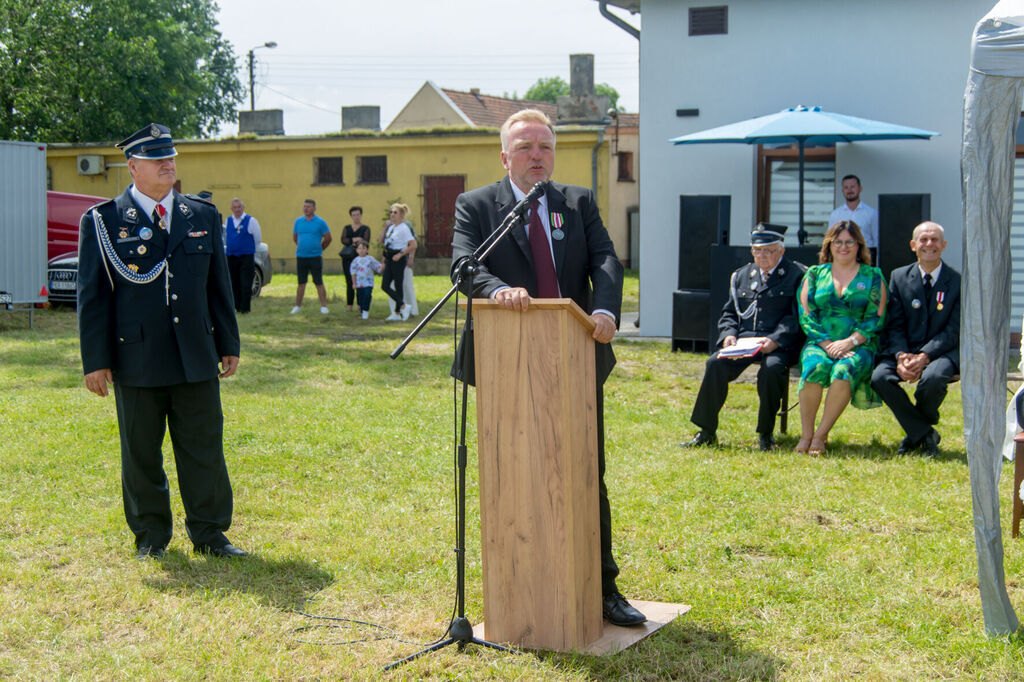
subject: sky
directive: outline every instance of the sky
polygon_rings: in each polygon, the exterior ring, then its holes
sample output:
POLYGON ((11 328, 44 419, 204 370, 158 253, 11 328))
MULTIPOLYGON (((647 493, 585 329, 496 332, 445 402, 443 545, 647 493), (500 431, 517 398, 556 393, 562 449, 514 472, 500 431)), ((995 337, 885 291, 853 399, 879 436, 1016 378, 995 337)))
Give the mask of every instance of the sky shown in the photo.
MULTIPOLYGON (((284 131, 289 135, 315 134, 340 130, 341 106, 380 105, 383 129, 428 79, 443 88, 467 91, 476 86, 483 94, 521 96, 538 78, 558 76, 569 82, 569 54, 588 53, 595 54, 595 83, 607 82, 620 92, 620 106, 633 113, 639 109, 639 41, 600 15, 598 3, 593 0, 515 0, 506 3, 489 0, 447 0, 437 3, 426 0, 219 0, 219 29, 233 47, 243 67, 239 74, 246 86, 245 110, 249 107, 247 51, 272 40, 278 47, 255 49, 256 109, 284 109, 284 131)), ((613 7, 612 11, 639 29, 641 17, 613 7)), ((219 134, 234 135, 238 125, 224 125, 219 134)))

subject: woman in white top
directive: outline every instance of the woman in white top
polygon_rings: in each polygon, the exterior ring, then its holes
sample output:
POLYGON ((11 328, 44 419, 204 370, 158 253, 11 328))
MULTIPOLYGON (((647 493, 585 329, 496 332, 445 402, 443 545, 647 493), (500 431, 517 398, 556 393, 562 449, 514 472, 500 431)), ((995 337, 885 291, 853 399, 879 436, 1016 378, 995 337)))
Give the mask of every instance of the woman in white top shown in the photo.
POLYGON ((405 218, 409 211, 408 205, 397 203, 391 206, 389 219, 386 224, 382 239, 384 247, 384 272, 382 278, 382 289, 394 302, 394 310, 386 320, 407 320, 412 311, 410 306, 405 302, 405 281, 407 264, 417 248, 417 243, 410 227, 405 218))

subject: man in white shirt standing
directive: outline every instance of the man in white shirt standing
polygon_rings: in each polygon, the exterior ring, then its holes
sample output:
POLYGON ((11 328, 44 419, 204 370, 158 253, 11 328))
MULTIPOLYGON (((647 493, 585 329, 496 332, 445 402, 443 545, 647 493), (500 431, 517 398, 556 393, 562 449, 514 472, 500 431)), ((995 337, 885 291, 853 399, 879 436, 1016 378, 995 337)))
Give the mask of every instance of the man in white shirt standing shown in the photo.
POLYGON ((829 220, 830 226, 843 220, 849 220, 855 222, 861 230, 872 257, 872 264, 877 266, 878 242, 879 238, 878 215, 877 211, 865 203, 860 198, 862 187, 859 177, 853 174, 848 174, 841 179, 841 190, 845 199, 845 203, 839 206, 831 212, 829 220))

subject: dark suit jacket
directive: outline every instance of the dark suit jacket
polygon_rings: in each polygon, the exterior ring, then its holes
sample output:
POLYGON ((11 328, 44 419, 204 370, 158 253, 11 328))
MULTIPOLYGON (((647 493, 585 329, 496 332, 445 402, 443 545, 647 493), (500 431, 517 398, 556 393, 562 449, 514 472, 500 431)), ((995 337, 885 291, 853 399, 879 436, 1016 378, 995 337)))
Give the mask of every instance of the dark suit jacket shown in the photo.
MULTIPOLYGON (((570 298, 588 314, 599 308, 612 312, 618 325, 621 308, 623 269, 599 213, 594 195, 590 189, 550 182, 547 191, 548 211, 562 215, 565 238, 552 241, 557 278, 562 296, 570 298)), ((505 177, 497 183, 462 194, 457 198, 453 248, 453 282, 455 278, 455 266, 462 257, 470 255, 501 223, 516 203, 509 178, 505 177)), ((537 285, 526 228, 518 224, 490 253, 474 278, 472 291, 462 291, 468 295, 487 299, 500 286, 525 287, 532 297, 537 297, 537 285)), ((597 380, 602 383, 614 365, 615 359, 610 344, 596 343, 597 380)))
POLYGON ((121 196, 93 207, 101 217, 109 241, 121 262, 139 276, 149 272, 167 256, 167 271, 146 284, 133 282, 118 273, 106 256, 99 241, 91 210, 83 215, 80 226, 78 285, 78 313, 81 353, 85 373, 110 367, 117 382, 127 386, 162 386, 201 381, 218 376, 220 356, 239 355, 240 345, 225 254, 220 216, 212 203, 175 193, 169 237, 137 205, 128 189, 121 196))
POLYGON ((944 262, 938 280, 934 283, 930 299, 926 300, 923 282, 917 262, 893 270, 890 280, 885 342, 882 347, 882 355, 894 356, 899 352, 926 353, 931 361, 943 356, 950 358, 959 371, 959 346, 961 274, 944 262), (942 310, 937 309, 939 293, 943 293, 942 310))
POLYGON ((746 265, 734 272, 730 281, 730 296, 723 308, 718 325, 720 333, 717 342, 719 347, 727 336, 746 337, 765 336, 776 342, 783 350, 798 354, 804 340, 797 313, 797 293, 806 267, 783 257, 766 282, 762 283, 757 266, 753 264, 746 265), (752 305, 756 307, 756 314, 743 320, 739 314, 752 305), (741 310, 737 310, 736 301, 741 310))

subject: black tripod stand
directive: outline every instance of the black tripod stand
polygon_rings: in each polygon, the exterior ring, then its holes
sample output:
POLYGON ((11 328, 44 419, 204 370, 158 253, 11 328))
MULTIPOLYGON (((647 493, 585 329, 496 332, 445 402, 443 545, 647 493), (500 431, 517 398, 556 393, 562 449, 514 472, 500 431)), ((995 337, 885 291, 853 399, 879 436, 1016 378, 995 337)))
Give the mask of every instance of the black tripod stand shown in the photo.
MULTIPOLYGON (((449 625, 448 631, 449 637, 385 667, 390 670, 427 653, 455 644, 462 648, 469 643, 518 654, 514 649, 474 637, 472 625, 465 615, 465 514, 467 451, 466 436, 468 401, 468 384, 466 380, 470 375, 470 353, 464 351, 460 359, 462 386, 459 441, 456 456, 457 484, 457 505, 456 518, 457 530, 455 551, 457 562, 456 616, 449 625)), ((391 354, 392 359, 397 358, 428 322, 463 285, 471 293, 467 297, 466 316, 464 326, 464 338, 468 339, 473 330, 472 303, 473 278, 480 263, 514 226, 522 222, 530 203, 544 192, 545 183, 537 183, 530 192, 512 211, 495 231, 484 240, 471 256, 465 257, 459 261, 454 285, 391 354)))

